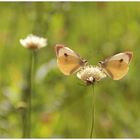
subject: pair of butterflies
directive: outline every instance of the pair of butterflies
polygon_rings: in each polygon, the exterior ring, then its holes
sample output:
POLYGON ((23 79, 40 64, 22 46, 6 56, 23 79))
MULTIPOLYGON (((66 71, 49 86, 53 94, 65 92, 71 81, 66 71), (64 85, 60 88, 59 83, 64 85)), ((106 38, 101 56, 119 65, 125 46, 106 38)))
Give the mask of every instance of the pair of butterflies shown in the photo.
MULTIPOLYGON (((128 52, 119 53, 110 57, 109 57, 103 61, 99 62, 100 64, 101 69, 103 70, 106 75, 110 77, 114 80, 118 80, 124 77, 128 72, 129 68, 129 64, 132 58, 133 54, 134 53, 130 51, 128 52)), ((57 44, 55 47, 56 54, 57 58, 57 64, 61 72, 65 75, 70 75, 78 71, 78 70, 86 65, 87 61, 83 60, 78 54, 69 48, 61 44, 57 44)))

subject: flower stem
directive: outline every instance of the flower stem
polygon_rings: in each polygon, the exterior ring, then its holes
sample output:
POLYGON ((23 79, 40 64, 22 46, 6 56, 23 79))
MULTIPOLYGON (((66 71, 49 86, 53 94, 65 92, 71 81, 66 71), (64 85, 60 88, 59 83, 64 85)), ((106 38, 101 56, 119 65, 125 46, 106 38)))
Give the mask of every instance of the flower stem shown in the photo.
POLYGON ((35 57, 35 52, 33 49, 31 52, 31 57, 30 72, 30 77, 29 90, 28 105, 28 136, 30 139, 31 135, 31 126, 32 124, 31 122, 32 118, 31 120, 32 108, 32 99, 33 87, 34 75, 34 71, 35 57))
POLYGON ((92 87, 92 97, 93 95, 92 102, 92 110, 91 114, 92 112, 91 117, 92 121, 91 119, 91 125, 90 138, 92 138, 94 133, 94 138, 95 138, 94 128, 95 130, 94 125, 95 121, 94 123, 95 119, 95 103, 94 90, 94 84, 92 87))
POLYGON ((22 113, 22 126, 23 124, 22 137, 25 138, 29 138, 31 137, 32 121, 31 117, 33 116, 31 116, 32 112, 32 101, 33 85, 34 77, 35 61, 35 57, 36 53, 35 55, 36 52, 33 50, 31 50, 30 59, 29 69, 28 73, 27 82, 28 83, 27 86, 27 91, 26 89, 25 93, 23 97, 23 100, 26 104, 27 105, 24 109, 22 113))
POLYGON ((26 110, 27 110, 25 106, 25 108, 23 107, 21 111, 22 121, 22 136, 23 138, 27 138, 27 132, 26 130, 27 126, 27 122, 26 124, 27 120, 27 115, 26 110))

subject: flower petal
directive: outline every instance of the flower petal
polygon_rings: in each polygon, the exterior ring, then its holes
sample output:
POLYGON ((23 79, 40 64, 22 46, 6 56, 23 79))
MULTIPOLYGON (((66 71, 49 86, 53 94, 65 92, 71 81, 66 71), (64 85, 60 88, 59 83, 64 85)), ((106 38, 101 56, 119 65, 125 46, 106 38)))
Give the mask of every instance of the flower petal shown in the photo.
POLYGON ((38 49, 46 46, 47 44, 47 39, 43 38, 44 37, 39 37, 35 35, 31 34, 30 34, 24 39, 20 39, 20 44, 24 46, 25 47, 34 49, 38 49))

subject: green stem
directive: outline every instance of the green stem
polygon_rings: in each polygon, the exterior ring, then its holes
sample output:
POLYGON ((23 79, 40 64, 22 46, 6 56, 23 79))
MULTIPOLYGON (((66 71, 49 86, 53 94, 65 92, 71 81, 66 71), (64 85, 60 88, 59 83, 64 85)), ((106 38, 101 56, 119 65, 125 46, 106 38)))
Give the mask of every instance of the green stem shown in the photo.
POLYGON ((29 92, 29 96, 28 99, 29 97, 28 102, 28 136, 30 139, 31 135, 31 128, 32 124, 31 119, 32 121, 31 117, 32 111, 32 101, 33 87, 34 75, 34 71, 35 57, 35 51, 33 51, 35 50, 31 51, 31 57, 30 72, 30 79, 29 90, 30 88, 29 92))
POLYGON ((92 102, 92 110, 91 114, 92 112, 91 117, 92 121, 91 122, 91 127, 90 138, 92 138, 94 133, 94 138, 95 138, 94 128, 95 114, 95 103, 94 90, 94 86, 93 84, 92 91, 93 92, 92 95, 93 95, 92 102))
POLYGON ((27 86, 27 90, 25 92, 25 96, 24 94, 23 100, 26 104, 27 105, 22 112, 22 116, 23 130, 22 134, 23 138, 29 138, 31 137, 32 121, 31 117, 33 116, 31 116, 32 112, 32 102, 33 86, 34 76, 35 60, 35 53, 37 53, 33 50, 31 50, 30 59, 29 71, 27 79, 28 79, 27 84, 28 82, 27 86))

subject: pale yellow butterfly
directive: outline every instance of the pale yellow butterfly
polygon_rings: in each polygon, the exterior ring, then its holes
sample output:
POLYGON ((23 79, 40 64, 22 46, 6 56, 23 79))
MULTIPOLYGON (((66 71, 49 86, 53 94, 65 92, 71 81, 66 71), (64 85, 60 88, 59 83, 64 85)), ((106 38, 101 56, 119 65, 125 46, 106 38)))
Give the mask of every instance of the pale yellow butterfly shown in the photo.
POLYGON ((111 77, 114 80, 118 80, 124 77, 128 72, 129 68, 129 64, 132 58, 133 54, 134 53, 130 51, 128 52, 119 53, 110 57, 109 57, 102 62, 100 62, 101 66, 107 75, 111 77))
POLYGON ((78 69, 86 64, 86 61, 82 59, 79 55, 69 48, 64 46, 65 45, 59 44, 58 43, 55 47, 56 54, 57 58, 57 64, 60 70, 63 74, 68 75, 75 73, 77 70, 78 72, 78 69))
MULTIPOLYGON (((68 75, 72 74, 78 71, 79 69, 87 64, 87 61, 82 59, 78 54, 69 48, 61 44, 57 44, 55 47, 56 54, 57 58, 57 64, 60 70, 63 74, 68 75)), ((110 57, 109 57, 103 61, 100 62, 100 66, 106 74, 106 75, 110 76, 113 80, 118 80, 124 77, 127 73, 129 68, 129 64, 132 58, 133 54, 133 52, 122 52, 124 53, 119 53, 110 57)))

